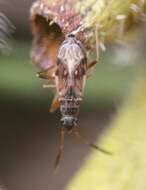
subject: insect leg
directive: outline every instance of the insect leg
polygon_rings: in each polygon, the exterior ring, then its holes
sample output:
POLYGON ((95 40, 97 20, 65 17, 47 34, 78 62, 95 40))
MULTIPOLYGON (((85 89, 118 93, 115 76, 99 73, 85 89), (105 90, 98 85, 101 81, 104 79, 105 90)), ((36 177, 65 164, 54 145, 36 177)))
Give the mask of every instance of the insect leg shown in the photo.
POLYGON ((92 70, 99 60, 100 55, 99 46, 100 42, 99 37, 99 25, 97 24, 95 29, 96 43, 96 59, 97 60, 93 61, 87 65, 87 77, 89 77, 91 75, 92 71, 92 70))
POLYGON ((47 88, 54 89, 56 88, 56 85, 55 84, 51 84, 47 83, 49 84, 43 84, 43 88, 47 88))
POLYGON ((51 79, 52 79, 54 78, 50 75, 48 75, 48 73, 44 71, 40 72, 39 72, 35 75, 38 77, 42 79, 48 79, 46 80, 51 79))
POLYGON ((100 55, 100 50, 99 45, 100 47, 99 33, 99 24, 97 24, 95 29, 96 43, 96 59, 98 63, 100 55))
POLYGON ((60 104, 58 98, 58 94, 56 94, 53 100, 49 111, 51 112, 51 113, 55 111, 59 108, 60 104))
POLYGON ((73 133, 74 131, 75 136, 83 143, 101 152, 106 154, 111 155, 111 153, 110 152, 105 150, 101 148, 89 141, 83 136, 80 134, 79 127, 75 127, 73 133))
POLYGON ((97 63, 97 61, 93 61, 87 65, 87 77, 90 77, 92 73, 94 70, 94 68, 97 63))
POLYGON ((64 143, 65 129, 66 128, 62 127, 60 129, 60 137, 59 141, 60 139, 59 151, 56 158, 54 166, 54 170, 56 171, 57 167, 58 169, 59 164, 62 154, 64 147, 64 143))
POLYGON ((94 67, 97 63, 97 61, 93 61, 87 65, 87 70, 88 70, 94 67))
POLYGON ((54 71, 54 67, 51 67, 47 69, 42 71, 38 72, 36 76, 40 78, 50 80, 54 79, 53 73, 54 71))

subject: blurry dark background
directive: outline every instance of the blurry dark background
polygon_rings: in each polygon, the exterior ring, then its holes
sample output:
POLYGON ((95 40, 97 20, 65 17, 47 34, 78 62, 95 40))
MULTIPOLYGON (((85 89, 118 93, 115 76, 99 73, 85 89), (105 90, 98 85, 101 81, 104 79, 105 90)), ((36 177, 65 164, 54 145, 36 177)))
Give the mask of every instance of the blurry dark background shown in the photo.
POLYGON ((29 11, 30 7, 32 4, 33 0, 4 0, 6 1, 2 0, 0 2, 0 10, 6 14, 15 26, 16 27, 15 34, 14 33, 15 38, 20 39, 26 39, 30 38, 30 33, 29 18, 29 11))
MULTIPOLYGON (((16 28, 11 41, 11 51, 6 55, 0 55, 0 181, 4 189, 11 190, 63 190, 69 181, 82 165, 89 154, 91 150, 87 147, 79 142, 71 136, 66 136, 64 154, 61 161, 59 170, 56 176, 53 173, 53 166, 58 146, 58 132, 60 113, 50 114, 48 111, 53 94, 47 90, 42 88, 42 83, 35 75, 35 69, 31 63, 30 57, 31 41, 31 37, 29 21, 29 11, 32 1, 28 0, 6 0, 0 3, 0 10, 4 12, 14 24, 16 28)), ((79 118, 82 133, 86 136, 93 140, 100 139, 108 127, 115 114, 126 99, 136 79, 139 75, 141 68, 136 59, 129 55, 129 48, 121 48, 113 47, 112 50, 105 52, 101 59, 101 64, 97 65, 96 72, 89 80, 86 87, 85 98, 82 104, 81 112, 79 118)))

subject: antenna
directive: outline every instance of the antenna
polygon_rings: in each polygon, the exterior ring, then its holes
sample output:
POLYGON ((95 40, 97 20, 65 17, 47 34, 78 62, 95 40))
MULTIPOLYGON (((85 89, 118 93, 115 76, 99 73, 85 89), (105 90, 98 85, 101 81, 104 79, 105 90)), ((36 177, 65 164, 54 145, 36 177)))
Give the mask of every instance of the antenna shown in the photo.
POLYGON ((62 154, 64 147, 64 143, 65 129, 66 128, 62 127, 60 129, 60 137, 59 141, 60 141, 58 154, 57 154, 54 166, 54 171, 56 171, 59 165, 59 164, 62 154))
POLYGON ((83 143, 91 147, 92 148, 93 148, 105 154, 110 155, 111 155, 111 152, 105 150, 101 148, 89 141, 83 136, 80 134, 79 127, 74 127, 73 130, 74 135, 83 143))

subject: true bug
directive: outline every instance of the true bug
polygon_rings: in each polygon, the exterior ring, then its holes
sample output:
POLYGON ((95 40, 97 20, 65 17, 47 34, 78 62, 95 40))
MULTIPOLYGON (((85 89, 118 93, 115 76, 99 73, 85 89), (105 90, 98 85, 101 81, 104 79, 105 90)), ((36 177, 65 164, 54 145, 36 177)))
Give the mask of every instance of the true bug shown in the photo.
POLYGON ((32 6, 31 13, 31 19, 33 38, 33 42, 32 59, 33 63, 37 65, 41 70, 37 75, 39 77, 48 81, 49 82, 43 86, 46 88, 50 88, 55 90, 56 94, 51 107, 50 111, 53 112, 60 107, 61 116, 60 139, 60 143, 59 152, 56 159, 55 164, 55 168, 57 167, 60 159, 64 144, 64 138, 65 132, 72 133, 84 143, 88 145, 105 153, 109 153, 90 142, 82 136, 80 135, 79 130, 78 121, 77 117, 79 112, 80 104, 83 98, 84 89, 86 80, 92 69, 96 65, 96 60, 89 64, 88 65, 86 51, 83 44, 79 38, 80 35, 75 35, 75 31, 77 31, 80 26, 80 16, 71 8, 68 10, 69 7, 62 7, 58 2, 51 5, 48 4, 48 0, 39 0, 32 6))

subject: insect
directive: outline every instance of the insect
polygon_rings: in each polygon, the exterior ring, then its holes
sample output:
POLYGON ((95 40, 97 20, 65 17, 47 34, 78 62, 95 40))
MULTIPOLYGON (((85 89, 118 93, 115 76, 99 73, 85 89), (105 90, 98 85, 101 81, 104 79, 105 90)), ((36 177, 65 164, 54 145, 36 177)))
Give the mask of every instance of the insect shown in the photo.
POLYGON ((74 31, 76 31, 80 26, 80 16, 75 13, 71 8, 69 11, 57 3, 51 6, 46 2, 48 1, 39 0, 32 6, 31 13, 31 19, 33 38, 33 42, 32 59, 33 63, 39 67, 41 71, 39 71, 37 75, 38 77, 46 80, 47 82, 44 86, 44 88, 48 88, 54 90, 56 94, 52 103, 50 110, 52 112, 59 108, 61 113, 60 139, 60 143, 59 150, 55 163, 55 169, 58 166, 62 153, 64 146, 64 137, 65 133, 72 133, 79 139, 84 143, 104 153, 110 154, 109 152, 104 150, 90 142, 80 134, 79 129, 78 121, 78 117, 81 101, 82 103, 86 81, 96 63, 96 60, 88 64, 86 51, 84 45, 74 31))

